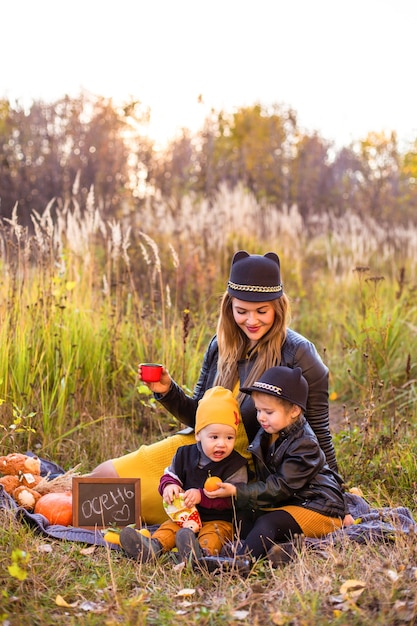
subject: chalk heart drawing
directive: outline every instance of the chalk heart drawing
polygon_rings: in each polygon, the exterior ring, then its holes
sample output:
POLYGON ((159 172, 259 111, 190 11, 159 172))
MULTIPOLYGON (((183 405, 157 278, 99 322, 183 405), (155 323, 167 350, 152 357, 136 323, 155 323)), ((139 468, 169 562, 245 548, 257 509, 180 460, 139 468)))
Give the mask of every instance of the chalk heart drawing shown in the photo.
POLYGON ((115 521, 119 522, 123 522, 128 520, 130 515, 129 506, 125 503, 120 511, 115 512, 114 516, 113 516, 115 521))

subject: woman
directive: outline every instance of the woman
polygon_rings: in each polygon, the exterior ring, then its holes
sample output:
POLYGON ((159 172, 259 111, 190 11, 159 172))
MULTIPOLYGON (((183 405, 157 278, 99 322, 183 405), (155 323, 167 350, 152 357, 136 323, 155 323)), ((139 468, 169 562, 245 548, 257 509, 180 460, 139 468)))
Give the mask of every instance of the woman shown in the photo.
MULTIPOLYGON (((290 305, 281 283, 279 256, 272 252, 263 255, 251 255, 244 251, 238 251, 233 258, 227 288, 222 300, 216 335, 211 341, 206 351, 198 381, 191 397, 186 395, 164 367, 160 381, 148 385, 162 405, 181 422, 193 429, 198 402, 208 388, 219 385, 231 390, 239 400, 242 418, 235 446, 238 452, 250 459, 250 454, 247 449, 258 429, 255 406, 251 397, 239 391, 239 387, 250 387, 267 369, 281 364, 291 368, 300 367, 309 387, 305 416, 317 437, 330 468, 337 472, 337 465, 329 427, 328 372, 314 345, 304 337, 288 327, 290 316, 290 305)), ((196 442, 192 432, 183 432, 148 446, 143 445, 137 450, 125 456, 103 462, 92 472, 92 476, 141 478, 142 519, 148 524, 158 524, 166 518, 158 491, 159 479, 179 446, 196 442)), ((141 378, 141 365, 138 371, 141 378)))

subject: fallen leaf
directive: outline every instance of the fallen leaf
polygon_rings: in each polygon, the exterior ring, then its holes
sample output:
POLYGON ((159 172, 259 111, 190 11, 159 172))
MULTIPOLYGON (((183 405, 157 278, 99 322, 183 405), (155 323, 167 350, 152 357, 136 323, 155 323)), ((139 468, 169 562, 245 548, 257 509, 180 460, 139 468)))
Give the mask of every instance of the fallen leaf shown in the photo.
POLYGON ((135 607, 140 605, 141 604, 146 603, 150 601, 150 599, 146 592, 142 590, 137 590, 137 593, 130 598, 126 600, 126 604, 131 607, 135 607))
POLYGON ((84 548, 80 550, 80 554, 88 556, 89 555, 93 554, 96 550, 96 546, 94 545, 91 546, 87 548, 84 548))
POLYGON ((177 572, 181 572, 186 566, 186 563, 183 561, 173 566, 173 570, 177 572))
POLYGON ((37 551, 41 553, 48 553, 52 552, 53 549, 51 545, 49 544, 42 544, 37 547, 37 551))
POLYGON ((351 598, 356 598, 360 596, 366 587, 366 584, 362 581, 357 580, 353 579, 349 579, 342 584, 340 588, 340 593, 344 596, 351 598))
POLYGON ((237 611, 233 611, 231 614, 232 617, 238 620, 242 620, 246 618, 249 614, 249 611, 245 610, 235 610, 237 611))
POLYGON ((180 597, 189 596, 195 594, 196 589, 184 588, 180 590, 176 595, 180 597))
POLYGON ((395 612, 396 618, 403 623, 414 623, 413 620, 415 616, 415 608, 413 602, 409 601, 401 601, 397 600, 394 604, 393 608, 395 612))
POLYGON ((270 618, 273 624, 277 626, 283 626, 288 623, 287 618, 281 611, 277 611, 271 615, 270 618))
POLYGON ((77 606, 78 602, 76 601, 72 603, 68 603, 62 596, 58 594, 55 599, 55 601, 56 605, 61 607, 68 608, 72 608, 77 606))
POLYGON ((342 595, 330 595, 329 598, 330 602, 334 605, 342 604, 344 600, 344 596, 342 595))
POLYGON ((193 606, 194 606, 195 603, 187 601, 184 601, 180 603, 180 607, 181 606, 184 608, 189 608, 193 606))
POLYGON ((27 578, 27 574, 26 570, 22 569, 17 563, 13 563, 12 565, 8 566, 8 571, 11 576, 21 581, 23 581, 27 578))
POLYGON ((400 576, 395 570, 389 569, 386 570, 386 574, 391 581, 396 582, 399 578, 400 576))
POLYGON ((103 605, 104 604, 90 601, 85 601, 80 604, 80 608, 84 611, 89 612, 87 611, 98 613, 103 611, 103 605))

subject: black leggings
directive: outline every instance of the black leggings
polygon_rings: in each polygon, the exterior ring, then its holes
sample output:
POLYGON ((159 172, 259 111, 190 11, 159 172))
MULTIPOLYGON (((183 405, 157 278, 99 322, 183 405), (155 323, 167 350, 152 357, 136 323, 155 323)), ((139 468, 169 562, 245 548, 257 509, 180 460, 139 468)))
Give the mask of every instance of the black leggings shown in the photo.
POLYGON ((242 548, 239 552, 250 551, 253 557, 258 558, 267 554, 271 547, 277 543, 284 543, 292 540, 295 534, 302 534, 302 530, 293 517, 285 511, 279 510, 263 514, 257 518, 244 540, 242 548))

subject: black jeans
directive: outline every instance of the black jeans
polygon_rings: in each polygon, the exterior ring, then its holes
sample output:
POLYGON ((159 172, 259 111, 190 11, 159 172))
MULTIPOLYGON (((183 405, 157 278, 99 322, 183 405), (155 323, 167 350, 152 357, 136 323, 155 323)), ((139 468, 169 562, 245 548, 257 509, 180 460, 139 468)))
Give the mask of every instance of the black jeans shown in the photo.
POLYGON ((278 510, 261 514, 254 519, 251 523, 247 517, 242 522, 242 532, 241 536, 243 539, 242 545, 237 552, 241 554, 249 551, 253 557, 258 558, 266 555, 273 545, 286 542, 291 541, 296 534, 302 534, 302 530, 293 517, 285 511, 278 510))

